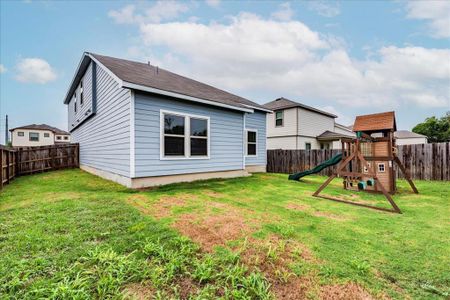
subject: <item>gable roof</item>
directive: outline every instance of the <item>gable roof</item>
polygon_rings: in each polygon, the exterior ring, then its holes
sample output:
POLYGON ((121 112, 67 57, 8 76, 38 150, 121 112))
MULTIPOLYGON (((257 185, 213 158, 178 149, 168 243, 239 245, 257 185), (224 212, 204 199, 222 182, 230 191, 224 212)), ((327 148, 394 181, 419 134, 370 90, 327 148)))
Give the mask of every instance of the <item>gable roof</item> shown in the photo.
POLYGON ((338 140, 342 138, 354 138, 353 136, 334 132, 327 130, 321 134, 316 137, 318 141, 319 140, 326 141, 331 141, 338 140))
POLYGON ((333 114, 315 108, 307 105, 290 100, 283 97, 279 97, 281 98, 278 98, 273 101, 264 104, 264 107, 268 109, 273 111, 278 110, 292 108, 298 107, 324 115, 334 118, 337 118, 337 116, 333 114))
POLYGON ((399 130, 394 133, 394 137, 398 139, 407 138, 428 138, 424 135, 416 133, 406 130, 399 130))
POLYGON ((51 131, 56 134, 65 135, 71 135, 67 131, 61 130, 55 127, 47 125, 48 124, 29 124, 31 125, 27 125, 14 128, 10 129, 10 131, 13 131, 17 129, 22 129, 41 130, 46 130, 51 131))
POLYGON ((373 132, 378 131, 382 131, 387 130, 396 131, 395 111, 391 111, 387 112, 365 115, 357 116, 354 123, 353 128, 353 132, 362 131, 373 132))
MULTIPOLYGON (((115 78, 120 83, 121 87, 145 91, 208 104, 251 112, 255 109, 265 111, 269 111, 261 105, 249 100, 192 79, 176 74, 164 69, 149 64, 122 59, 86 52, 85 55, 108 70, 115 78)), ((71 91, 73 85, 78 85, 75 77, 65 101, 66 105, 69 102, 73 91, 71 91)), ((77 72, 78 73, 87 64, 82 61, 77 72)))

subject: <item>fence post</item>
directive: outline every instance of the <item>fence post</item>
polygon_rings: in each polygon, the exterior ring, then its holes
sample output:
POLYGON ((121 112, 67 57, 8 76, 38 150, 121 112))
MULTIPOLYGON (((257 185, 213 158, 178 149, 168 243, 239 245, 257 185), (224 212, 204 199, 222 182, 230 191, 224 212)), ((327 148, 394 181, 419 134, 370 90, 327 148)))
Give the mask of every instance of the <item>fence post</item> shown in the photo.
POLYGON ((7 154, 6 157, 6 183, 8 183, 9 185, 10 179, 10 152, 8 151, 5 153, 7 154))
POLYGON ((3 187, 3 155, 4 149, 0 147, 0 170, 1 168, 0 173, 0 189, 4 188, 3 187))

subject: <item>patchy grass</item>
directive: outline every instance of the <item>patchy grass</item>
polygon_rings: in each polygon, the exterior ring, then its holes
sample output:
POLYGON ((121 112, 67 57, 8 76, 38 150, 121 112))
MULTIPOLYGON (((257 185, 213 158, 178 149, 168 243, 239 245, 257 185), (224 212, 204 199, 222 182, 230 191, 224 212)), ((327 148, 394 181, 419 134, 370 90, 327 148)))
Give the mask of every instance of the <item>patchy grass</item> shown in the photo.
MULTIPOLYGON (((450 230, 450 185, 446 182, 416 182, 420 195, 411 194, 405 181, 399 181, 399 193, 393 197, 403 211, 402 215, 380 212, 311 197, 325 177, 308 177, 302 182, 289 182, 284 174, 259 174, 246 178, 204 181, 172 185, 141 191, 130 190, 78 170, 67 170, 18 178, 0 193, 0 298, 24 299, 47 298, 64 299, 68 298, 195 299, 332 299, 409 298, 436 299, 449 297, 450 289, 450 241, 448 237, 450 230)), ((387 207, 381 195, 342 191, 340 180, 335 180, 324 192, 345 199, 387 207)))

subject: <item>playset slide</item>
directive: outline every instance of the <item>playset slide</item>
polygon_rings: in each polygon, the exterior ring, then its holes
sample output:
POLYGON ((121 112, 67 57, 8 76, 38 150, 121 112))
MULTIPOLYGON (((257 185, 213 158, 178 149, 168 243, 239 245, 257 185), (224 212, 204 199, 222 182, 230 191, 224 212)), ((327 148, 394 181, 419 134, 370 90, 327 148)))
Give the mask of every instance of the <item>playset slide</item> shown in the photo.
POLYGON ((297 180, 297 181, 301 178, 305 176, 317 173, 328 167, 338 164, 341 160, 342 158, 342 154, 339 154, 326 161, 309 170, 289 175, 289 180, 297 180))

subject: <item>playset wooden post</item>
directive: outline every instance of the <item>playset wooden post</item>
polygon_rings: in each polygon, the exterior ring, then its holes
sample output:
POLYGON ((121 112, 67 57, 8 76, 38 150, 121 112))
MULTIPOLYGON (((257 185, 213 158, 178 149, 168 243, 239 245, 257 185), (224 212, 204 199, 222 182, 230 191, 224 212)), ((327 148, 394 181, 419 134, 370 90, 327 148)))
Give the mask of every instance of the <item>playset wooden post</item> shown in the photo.
POLYGON ((376 114, 357 116, 352 130, 356 133, 356 139, 342 139, 342 160, 335 173, 326 180, 313 195, 321 198, 389 212, 401 213, 400 209, 391 197, 396 191, 396 181, 394 167, 394 162, 398 165, 415 194, 418 192, 409 174, 397 156, 394 134, 396 130, 395 112, 377 113, 376 114), (344 189, 358 191, 362 191, 378 193, 382 193, 386 198, 392 207, 392 209, 383 208, 357 202, 353 202, 341 199, 320 195, 321 191, 335 178, 339 176, 343 178, 344 189))

